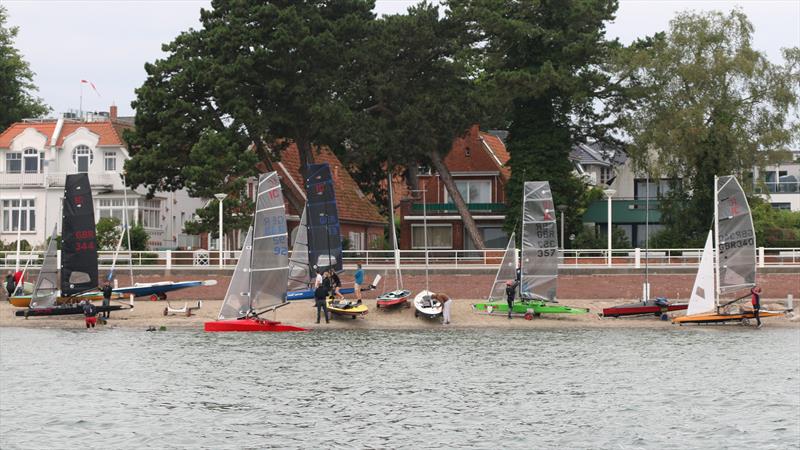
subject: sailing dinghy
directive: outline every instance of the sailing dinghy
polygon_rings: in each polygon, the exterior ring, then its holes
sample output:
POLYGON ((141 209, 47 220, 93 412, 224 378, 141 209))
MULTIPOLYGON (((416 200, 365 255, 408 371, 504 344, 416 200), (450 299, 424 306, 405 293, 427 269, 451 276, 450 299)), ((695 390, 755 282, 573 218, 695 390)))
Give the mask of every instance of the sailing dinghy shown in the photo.
MULTIPOLYGON (((732 300, 722 300, 723 295, 742 291, 755 286, 756 274, 756 252, 755 233, 750 209, 744 192, 734 176, 724 176, 715 178, 714 200, 715 206, 713 229, 709 231, 692 291, 686 315, 673 319, 673 323, 690 324, 737 322, 745 322, 756 317, 751 308, 742 304, 739 300, 750 299, 747 293, 732 300), (715 241, 717 252, 713 251, 715 241)), ((761 318, 779 316, 791 311, 790 308, 783 311, 774 311, 760 310, 759 314, 761 318)))
MULTIPOLYGON (((102 294, 98 289, 97 245, 96 238, 92 194, 87 173, 67 175, 62 206, 62 251, 60 281, 58 275, 56 238, 57 226, 53 229, 40 273, 29 301, 29 308, 15 312, 15 316, 22 317, 84 314, 80 301, 102 300, 102 294)), ((98 312, 112 311, 123 309, 123 305, 96 306, 98 312)), ((125 309, 131 309, 134 303, 131 302, 125 309)))
MULTIPOLYGON (((582 314, 590 311, 585 308, 575 308, 557 304, 556 295, 558 268, 558 242, 554 208, 549 182, 524 182, 522 225, 522 263, 520 264, 519 297, 514 303, 512 313, 530 318, 544 314, 560 313, 565 314, 582 314)), ((515 280, 515 270, 510 269, 516 264, 516 251, 513 233, 486 303, 473 304, 473 310, 478 313, 502 315, 508 315, 508 305, 505 299, 505 282, 515 280)))
POLYGON ((402 306, 407 308, 410 307, 408 300, 411 294, 411 291, 402 287, 403 283, 400 265, 400 257, 397 242, 397 236, 395 223, 392 179, 391 174, 388 178, 388 188, 390 208, 390 224, 393 248, 393 254, 395 269, 395 279, 396 289, 392 291, 384 293, 377 297, 376 304, 376 308, 389 308, 402 306))
POLYGON ((284 201, 277 172, 260 175, 258 186, 253 224, 248 231, 240 257, 229 285, 217 320, 204 323, 204 329, 208 332, 246 332, 253 331, 266 332, 307 331, 302 328, 260 318, 261 314, 274 310, 287 304, 286 299, 287 283, 289 271, 288 258, 288 239, 284 201))

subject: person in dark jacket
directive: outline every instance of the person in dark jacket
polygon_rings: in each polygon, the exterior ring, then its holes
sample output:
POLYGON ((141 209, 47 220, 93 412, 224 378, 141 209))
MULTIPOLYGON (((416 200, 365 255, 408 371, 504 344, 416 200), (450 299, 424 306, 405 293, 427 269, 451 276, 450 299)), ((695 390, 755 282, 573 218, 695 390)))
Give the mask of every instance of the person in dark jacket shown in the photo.
POLYGON ((340 278, 333 268, 329 271, 332 287, 333 293, 330 295, 335 295, 339 300, 344 299, 344 296, 341 294, 340 289, 342 284, 340 278))
POLYGON ((323 280, 315 290, 314 292, 315 298, 315 304, 317 311, 317 318, 316 323, 320 324, 320 316, 321 312, 324 312, 325 322, 329 324, 329 314, 327 306, 327 298, 330 293, 331 283, 328 274, 326 273, 323 280))
POLYGON ((516 294, 516 291, 519 284, 519 280, 508 280, 506 283, 506 292, 508 308, 508 317, 509 321, 512 318, 513 306, 516 294))
MULTIPOLYGON (((103 295, 102 306, 106 307, 110 306, 110 303, 112 295, 112 288, 110 280, 106 280, 103 285, 100 289, 101 289, 103 295)), ((101 313, 101 318, 110 318, 110 311, 106 310, 101 313)))
POLYGON ((95 327, 97 320, 97 310, 94 304, 89 301, 84 301, 83 307, 83 311, 85 318, 85 323, 87 329, 95 327))
POLYGON ((753 309, 754 317, 757 322, 757 328, 761 328, 762 326, 760 319, 760 299, 761 287, 756 286, 751 289, 752 299, 751 297, 751 302, 753 309))
POLYGON ((9 272, 5 278, 5 289, 7 290, 8 294, 9 297, 13 295, 16 285, 14 281, 14 277, 13 272, 9 272))

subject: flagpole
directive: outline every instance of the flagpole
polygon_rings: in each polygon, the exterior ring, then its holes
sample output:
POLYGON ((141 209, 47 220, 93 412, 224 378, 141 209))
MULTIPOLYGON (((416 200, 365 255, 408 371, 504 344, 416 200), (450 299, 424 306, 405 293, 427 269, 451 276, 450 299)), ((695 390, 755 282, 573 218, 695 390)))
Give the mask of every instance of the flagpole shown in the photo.
POLYGON ((84 84, 82 80, 80 83, 80 89, 79 114, 79 120, 82 119, 82 98, 83 84, 84 84))

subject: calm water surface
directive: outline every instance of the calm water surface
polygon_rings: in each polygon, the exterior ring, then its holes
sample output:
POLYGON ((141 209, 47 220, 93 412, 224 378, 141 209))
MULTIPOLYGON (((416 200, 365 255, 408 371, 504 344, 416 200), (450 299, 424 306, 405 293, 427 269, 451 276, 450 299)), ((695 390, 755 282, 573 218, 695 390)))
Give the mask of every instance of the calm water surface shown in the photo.
POLYGON ((467 446, 478 448, 800 448, 800 329, 753 329, 741 327, 682 328, 666 330, 524 330, 338 331, 295 334, 207 334, 200 332, 146 332, 109 329, 94 333, 41 329, 0 329, 0 448, 253 448, 276 447, 335 448, 421 448, 467 446))

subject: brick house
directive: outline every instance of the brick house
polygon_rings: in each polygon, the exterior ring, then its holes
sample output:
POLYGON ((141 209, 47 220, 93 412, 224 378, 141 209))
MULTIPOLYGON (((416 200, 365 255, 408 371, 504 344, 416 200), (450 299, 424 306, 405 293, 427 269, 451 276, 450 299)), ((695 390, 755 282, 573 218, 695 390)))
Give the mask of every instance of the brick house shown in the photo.
MULTIPOLYGON (((473 125, 465 136, 455 140, 451 149, 444 159, 444 163, 449 169, 458 189, 468 206, 483 238, 486 248, 503 248, 507 245, 508 235, 502 228, 505 218, 505 188, 511 174, 508 164, 510 156, 502 140, 498 135, 480 131, 478 125, 473 125)), ((419 189, 426 190, 424 208, 421 193, 414 196, 402 191, 397 194, 403 199, 400 203, 401 230, 399 240, 401 249, 420 249, 424 247, 423 209, 427 211, 429 249, 469 250, 476 248, 465 230, 464 225, 438 174, 427 168, 421 168, 419 178, 419 189)))

